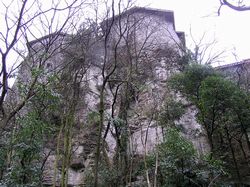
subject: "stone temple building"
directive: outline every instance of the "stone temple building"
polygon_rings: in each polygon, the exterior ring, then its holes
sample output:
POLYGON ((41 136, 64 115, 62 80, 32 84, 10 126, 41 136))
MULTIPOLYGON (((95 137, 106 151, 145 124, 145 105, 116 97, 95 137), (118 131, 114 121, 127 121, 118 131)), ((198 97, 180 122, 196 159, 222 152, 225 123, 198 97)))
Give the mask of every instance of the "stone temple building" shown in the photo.
POLYGON ((217 69, 221 72, 227 77, 231 80, 234 81, 244 89, 249 91, 250 89, 250 59, 246 59, 239 62, 234 63, 221 66, 217 67, 217 69))
MULTIPOLYGON (((105 20, 99 25, 92 25, 72 35, 57 33, 46 36, 27 44, 29 48, 29 55, 20 70, 18 80, 25 85, 30 85, 34 79, 34 69, 45 69, 35 81, 48 84, 48 76, 55 74, 63 77, 64 87, 55 91, 66 102, 62 104, 61 110, 52 114, 48 114, 55 123, 60 119, 60 115, 67 115, 70 107, 66 100, 74 104, 74 123, 71 127, 70 146, 70 157, 68 171, 68 186, 80 186, 85 184, 88 172, 93 166, 95 152, 97 144, 98 130, 95 120, 90 120, 89 116, 94 115, 99 111, 100 103, 100 93, 104 92, 104 126, 102 134, 105 138, 105 148, 110 161, 117 153, 117 148, 126 133, 126 141, 123 151, 130 154, 132 158, 153 151, 156 144, 162 140, 162 131, 155 119, 164 103, 165 98, 172 96, 177 98, 179 97, 169 91, 166 81, 172 74, 180 70, 183 51, 185 46, 185 37, 183 32, 176 31, 174 17, 174 13, 170 11, 149 8, 133 7, 114 17, 105 20), (72 99, 77 93, 77 101, 72 99)), ((186 112, 176 124, 182 126, 184 136, 192 141, 200 154, 204 153, 207 149, 207 143, 200 126, 195 120, 196 109, 186 103, 186 112)), ((58 160, 57 155, 56 143, 59 138, 55 135, 54 139, 48 140, 43 152, 46 158, 44 165, 43 181, 44 185, 51 186, 55 180, 58 187, 62 174, 62 163, 59 158, 55 172, 55 160, 58 160)))

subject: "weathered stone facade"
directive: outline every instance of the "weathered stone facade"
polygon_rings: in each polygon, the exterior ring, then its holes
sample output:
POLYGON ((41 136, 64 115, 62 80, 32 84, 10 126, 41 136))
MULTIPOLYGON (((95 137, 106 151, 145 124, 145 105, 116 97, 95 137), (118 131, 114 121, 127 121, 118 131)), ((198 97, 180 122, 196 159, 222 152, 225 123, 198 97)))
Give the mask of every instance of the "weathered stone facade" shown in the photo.
POLYGON ((220 66, 219 65, 216 69, 218 70, 228 78, 233 81, 237 83, 239 85, 244 89, 249 91, 250 89, 250 59, 245 59, 247 60, 242 60, 242 61, 231 64, 220 66))
MULTIPOLYGON (((166 81, 171 75, 178 71, 179 66, 178 61, 182 54, 181 47, 184 43, 184 34, 175 30, 174 17, 173 12, 169 11, 141 8, 136 7, 123 13, 119 16, 107 20, 102 23, 102 33, 107 33, 106 29, 112 27, 107 40, 96 38, 91 33, 86 32, 75 36, 63 35, 54 39, 65 44, 59 49, 52 48, 48 49, 57 51, 41 65, 47 69, 46 73, 48 74, 60 68, 71 59, 78 59, 79 61, 72 61, 77 66, 72 68, 74 70, 82 68, 83 72, 78 75, 81 76, 79 96, 76 108, 75 123, 73 129, 72 147, 68 180, 69 186, 84 186, 85 180, 89 170, 93 165, 94 152, 96 147, 97 137, 97 130, 95 124, 88 124, 88 114, 92 112, 98 112, 99 101, 100 97, 100 88, 103 83, 103 77, 110 73, 116 63, 115 70, 110 77, 109 81, 105 88, 105 127, 111 125, 107 131, 106 144, 106 149, 110 159, 116 154, 117 142, 115 121, 121 119, 126 122, 126 127, 118 129, 121 131, 125 130, 128 135, 127 152, 134 155, 138 155, 153 151, 156 144, 162 140, 161 130, 154 118, 155 113, 160 110, 164 102, 165 97, 169 96, 170 92, 167 88, 166 81), (133 97, 128 100, 127 94, 133 97), (86 44, 81 48, 78 47, 82 44, 86 44), (116 95, 113 94, 117 91, 116 95)), ((184 129, 183 135, 192 141, 201 155, 208 150, 207 143, 200 126, 195 120, 196 109, 192 107, 187 107, 186 112, 178 123, 183 125, 184 129)), ((44 148, 44 152, 50 153, 45 164, 44 177, 44 184, 48 186, 52 185, 54 174, 54 163, 56 159, 56 151, 54 146, 44 148)), ((31 75, 30 70, 35 67, 25 63, 20 72, 19 79, 25 82, 29 82, 31 75)), ((42 38, 41 40, 30 43, 31 50, 36 50, 43 49, 47 38, 42 38)), ((59 185, 61 174, 60 168, 57 172, 57 184, 59 185)), ((39 62, 39 58, 46 58, 42 55, 33 61, 39 62)), ((67 95, 72 90, 66 90, 67 95)), ((59 169, 61 163, 58 163, 59 169)))

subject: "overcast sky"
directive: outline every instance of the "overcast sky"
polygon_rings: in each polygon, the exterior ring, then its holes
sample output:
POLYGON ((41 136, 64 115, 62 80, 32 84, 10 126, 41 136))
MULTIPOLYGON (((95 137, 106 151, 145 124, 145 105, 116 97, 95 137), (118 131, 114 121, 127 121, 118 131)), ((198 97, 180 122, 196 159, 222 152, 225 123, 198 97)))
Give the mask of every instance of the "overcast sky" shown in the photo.
POLYGON ((218 42, 217 46, 215 51, 224 49, 228 51, 225 60, 226 63, 236 62, 235 58, 233 54, 234 53, 238 56, 239 60, 246 59, 250 58, 250 11, 241 12, 237 12, 226 7, 221 8, 221 14, 222 15, 218 16, 217 12, 219 5, 219 0, 139 0, 140 5, 148 5, 149 7, 170 10, 174 10, 176 30, 180 31, 184 31, 186 33, 187 47, 191 47, 190 27, 192 31, 192 34, 197 41, 201 38, 204 32, 206 32, 206 40, 212 40, 215 38, 218 42))
MULTIPOLYGON (((241 60, 250 58, 250 26, 249 22, 250 18, 250 11, 242 12, 238 12, 225 7, 222 8, 220 17, 216 14, 219 6, 219 0, 136 0, 140 6, 149 6, 149 7, 167 10, 174 10, 176 30, 179 31, 184 31, 186 35, 186 42, 188 48, 193 48, 193 43, 190 36, 190 28, 194 39, 197 43, 205 32, 206 33, 204 42, 210 42, 216 39, 218 43, 214 49, 215 52, 222 50, 227 50, 226 57, 224 59, 225 63, 230 63, 241 60), (234 53, 237 55, 238 59, 235 59, 234 53)), ((1 30, 4 29, 2 23, 0 26, 1 30)), ((44 2, 51 1, 49 0, 44 0, 44 2)))

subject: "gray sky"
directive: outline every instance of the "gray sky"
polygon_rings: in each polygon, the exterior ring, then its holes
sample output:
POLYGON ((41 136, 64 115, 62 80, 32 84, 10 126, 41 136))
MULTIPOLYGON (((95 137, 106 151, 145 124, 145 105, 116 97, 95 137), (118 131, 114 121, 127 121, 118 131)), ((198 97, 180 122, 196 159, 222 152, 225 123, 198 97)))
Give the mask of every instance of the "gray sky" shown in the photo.
MULTIPOLYGON (((193 45, 192 39, 190 33, 190 28, 192 32, 192 36, 197 43, 205 32, 204 42, 210 42, 215 39, 219 43, 213 48, 214 52, 225 50, 227 51, 226 56, 224 59, 224 63, 230 63, 244 59, 250 58, 250 50, 248 46, 250 45, 250 25, 248 20, 250 20, 250 11, 242 12, 238 12, 225 7, 222 8, 220 17, 216 14, 219 6, 219 0, 137 0, 138 4, 142 6, 148 6, 154 8, 169 10, 173 10, 175 15, 175 20, 176 30, 180 31, 184 31, 186 34, 187 48, 193 48, 192 43, 193 45), (233 54, 238 55, 236 60, 233 54)), ((0 30, 4 29, 2 24, 0 24, 0 30)), ((51 1, 49 0, 44 0, 44 2, 51 1)))
POLYGON ((201 38, 204 32, 206 33, 205 38, 208 42, 210 40, 216 39, 218 43, 214 49, 216 51, 224 49, 228 51, 224 59, 226 64, 227 63, 235 62, 236 60, 233 53, 237 55, 238 60, 246 59, 250 58, 250 26, 249 22, 250 18, 250 11, 240 12, 235 11, 223 6, 221 10, 221 15, 218 17, 217 12, 219 5, 219 0, 139 0, 140 5, 148 5, 149 7, 169 10, 173 10, 175 15, 175 23, 177 31, 183 31, 186 33, 187 47, 191 47, 190 27, 195 40, 197 41, 201 38))

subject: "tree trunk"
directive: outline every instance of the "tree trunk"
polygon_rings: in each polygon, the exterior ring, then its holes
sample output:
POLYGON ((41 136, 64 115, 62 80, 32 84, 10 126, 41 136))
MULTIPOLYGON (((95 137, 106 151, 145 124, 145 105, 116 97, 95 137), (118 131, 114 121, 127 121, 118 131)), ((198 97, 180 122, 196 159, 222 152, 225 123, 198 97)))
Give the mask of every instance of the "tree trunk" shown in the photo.
POLYGON ((231 152, 233 159, 233 161, 235 166, 237 177, 240 183, 241 183, 241 178, 237 162, 235 155, 235 153, 232 143, 229 132, 226 126, 225 128, 226 134, 228 141, 231 152))

